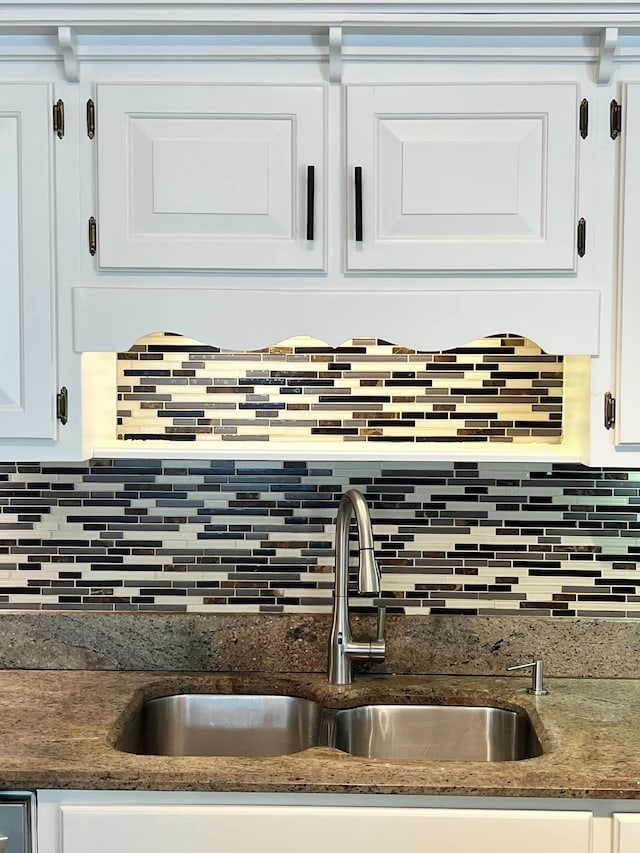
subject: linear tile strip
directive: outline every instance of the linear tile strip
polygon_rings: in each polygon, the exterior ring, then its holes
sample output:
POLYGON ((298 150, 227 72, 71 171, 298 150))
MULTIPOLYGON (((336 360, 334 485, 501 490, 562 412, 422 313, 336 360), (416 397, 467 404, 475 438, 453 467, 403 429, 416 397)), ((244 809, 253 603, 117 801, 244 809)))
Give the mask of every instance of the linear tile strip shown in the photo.
MULTIPOLYGON (((591 469, 576 465, 472 463, 252 463, 139 460, 95 460, 88 464, 0 463, 0 609, 231 612, 327 612, 331 607, 335 511, 342 491, 350 487, 362 489, 371 508, 376 546, 383 575, 382 601, 394 612, 409 614, 448 613, 571 617, 640 618, 640 471, 591 469)), ((353 599, 356 609, 371 609, 373 598, 353 599)))

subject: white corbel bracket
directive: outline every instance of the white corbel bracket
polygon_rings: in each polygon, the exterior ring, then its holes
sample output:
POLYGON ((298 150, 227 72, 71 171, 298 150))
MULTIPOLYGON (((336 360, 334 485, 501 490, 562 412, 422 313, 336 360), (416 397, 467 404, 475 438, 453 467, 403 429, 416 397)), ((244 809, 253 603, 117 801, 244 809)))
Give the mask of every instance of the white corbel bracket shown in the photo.
POLYGON ((342 83, 342 58, 343 38, 342 27, 336 26, 329 27, 329 81, 332 83, 342 83))
POLYGON ((77 35, 74 29, 70 27, 59 27, 57 33, 58 43, 61 50, 64 66, 64 76, 67 81, 72 82, 79 82, 80 78, 80 72, 77 49, 77 35))
POLYGON ((596 77, 597 83, 610 83, 613 71, 613 58, 618 45, 619 32, 617 28, 606 28, 601 31, 600 39, 598 63, 596 77))

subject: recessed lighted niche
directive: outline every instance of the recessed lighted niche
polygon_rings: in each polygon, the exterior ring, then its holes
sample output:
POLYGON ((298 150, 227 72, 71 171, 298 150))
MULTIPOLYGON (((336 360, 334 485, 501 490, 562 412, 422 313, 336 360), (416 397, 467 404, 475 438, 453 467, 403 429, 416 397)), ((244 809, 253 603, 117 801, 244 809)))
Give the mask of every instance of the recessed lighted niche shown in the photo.
POLYGON ((562 435, 563 398, 563 356, 545 354, 534 342, 510 333, 483 338, 458 348, 442 352, 421 352, 372 338, 357 338, 336 349, 310 337, 294 337, 274 346, 250 352, 224 350, 167 332, 149 335, 118 356, 118 439, 158 439, 185 442, 279 441, 396 443, 427 442, 561 443, 562 435))

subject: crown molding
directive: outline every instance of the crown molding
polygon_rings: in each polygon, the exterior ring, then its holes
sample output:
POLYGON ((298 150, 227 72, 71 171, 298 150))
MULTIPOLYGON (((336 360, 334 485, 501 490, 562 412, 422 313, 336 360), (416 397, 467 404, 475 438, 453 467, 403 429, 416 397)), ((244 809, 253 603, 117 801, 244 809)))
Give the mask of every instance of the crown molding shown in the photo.
POLYGON ((552 0, 521 2, 517 0, 449 0, 445 2, 428 2, 417 0, 351 0, 340 2, 324 0, 275 0, 268 2, 253 0, 133 0, 0 0, 0 29, 17 31, 37 29, 40 33, 50 28, 73 27, 81 31, 121 30, 136 27, 157 31, 169 27, 229 26, 241 24, 244 28, 255 24, 339 26, 344 24, 377 26, 466 24, 476 26, 574 27, 583 32, 591 28, 640 26, 640 3, 635 0, 552 0))
POLYGON ((609 82, 619 61, 640 61, 640 1, 550 0, 543 2, 519 2, 515 0, 454 0, 444 3, 419 0, 349 0, 345 3, 328 0, 215 0, 0 0, 0 61, 44 59, 63 59, 65 80, 79 81, 82 62, 98 60, 180 61, 186 48, 193 59, 230 61, 282 59, 315 61, 329 59, 332 80, 339 79, 342 60, 375 61, 483 61, 517 62, 521 60, 595 63, 598 82, 609 82))

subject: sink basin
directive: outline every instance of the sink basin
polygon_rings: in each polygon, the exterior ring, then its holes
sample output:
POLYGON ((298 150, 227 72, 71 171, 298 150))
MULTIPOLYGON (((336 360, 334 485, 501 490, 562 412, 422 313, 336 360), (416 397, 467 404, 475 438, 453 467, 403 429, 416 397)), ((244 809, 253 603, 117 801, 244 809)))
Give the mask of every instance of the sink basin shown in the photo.
POLYGON ((116 746, 120 750, 139 754, 209 756, 276 756, 300 751, 318 744, 323 707, 314 702, 290 696, 252 695, 180 694, 147 701, 136 714, 116 746))
POLYGON ((337 748, 354 755, 377 759, 482 761, 511 761, 534 757, 543 754, 539 742, 528 719, 513 711, 490 707, 451 706, 368 705, 335 712, 334 743, 337 748))
POLYGON ((316 746, 332 747, 355 756, 387 760, 408 760, 507 761, 531 758, 543 753, 528 717, 516 712, 493 707, 375 704, 339 710, 328 709, 315 702, 297 697, 277 695, 178 694, 146 701, 133 717, 114 746, 121 751, 146 755, 259 757, 290 754, 316 746))

